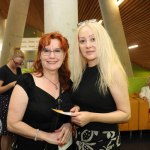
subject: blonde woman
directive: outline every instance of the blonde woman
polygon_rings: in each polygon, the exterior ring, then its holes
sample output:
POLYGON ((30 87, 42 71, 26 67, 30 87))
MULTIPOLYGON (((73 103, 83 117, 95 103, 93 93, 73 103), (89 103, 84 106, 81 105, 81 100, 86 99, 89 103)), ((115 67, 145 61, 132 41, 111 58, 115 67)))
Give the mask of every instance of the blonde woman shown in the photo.
POLYGON ((72 55, 72 70, 73 90, 72 101, 76 106, 71 109, 72 115, 72 122, 76 124, 77 126, 75 141, 76 141, 76 149, 83 150, 87 149, 94 150, 99 149, 116 150, 120 150, 120 135, 117 124, 119 123, 128 121, 130 117, 130 106, 128 94, 128 88, 127 83, 126 74, 124 70, 116 53, 110 38, 103 26, 102 27, 101 22, 97 22, 96 20, 89 20, 78 24, 78 27, 76 37, 75 48, 72 55))
POLYGON ((14 87, 17 79, 20 74, 21 76, 21 68, 20 68, 23 64, 24 57, 24 53, 19 49, 21 48, 14 48, 12 51, 12 53, 9 58, 8 63, 0 68, 0 119, 2 123, 2 128, 0 133, 1 137, 1 148, 2 150, 6 150, 10 149, 12 138, 11 139, 12 134, 11 133, 7 131, 7 124, 6 124, 8 108, 9 103, 11 94, 14 87))

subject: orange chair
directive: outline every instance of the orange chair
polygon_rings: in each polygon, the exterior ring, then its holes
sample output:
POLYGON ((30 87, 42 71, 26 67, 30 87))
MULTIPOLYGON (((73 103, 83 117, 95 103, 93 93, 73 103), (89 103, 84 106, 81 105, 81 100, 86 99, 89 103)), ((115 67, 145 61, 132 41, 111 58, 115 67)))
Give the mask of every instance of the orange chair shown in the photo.
POLYGON ((149 130, 150 128, 150 116, 149 109, 149 105, 147 100, 140 99, 139 102, 139 130, 142 130, 140 131, 145 130, 149 130))
POLYGON ((134 131, 138 130, 138 111, 139 107, 138 109, 139 105, 138 100, 137 101, 137 96, 135 95, 131 95, 130 98, 131 112, 131 116, 130 120, 126 123, 120 123, 119 126, 120 131, 134 131))

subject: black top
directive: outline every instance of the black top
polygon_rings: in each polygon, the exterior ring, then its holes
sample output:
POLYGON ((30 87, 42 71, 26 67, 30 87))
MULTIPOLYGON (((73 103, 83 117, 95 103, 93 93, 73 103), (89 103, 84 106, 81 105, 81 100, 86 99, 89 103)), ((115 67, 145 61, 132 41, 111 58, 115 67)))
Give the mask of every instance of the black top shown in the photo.
MULTIPOLYGON (((116 110, 116 106, 113 98, 108 88, 108 92, 105 96, 102 92, 99 92, 99 88, 97 86, 97 82, 99 78, 100 75, 98 71, 97 66, 93 66, 95 67, 87 67, 84 73, 81 81, 78 88, 74 93, 73 91, 72 99, 73 103, 79 106, 80 106, 81 111, 88 111, 98 113, 106 113, 111 112, 116 110)), ((117 128, 117 124, 109 124, 96 122, 92 122, 88 124, 83 128, 102 130, 110 129, 111 130, 116 130, 117 128)))
MULTIPOLYGON (((12 82, 17 80, 18 76, 21 75, 21 68, 18 67, 17 70, 17 74, 14 74, 7 65, 5 65, 1 67, 0 70, 0 80, 4 81, 2 85, 3 86, 4 86, 12 82)), ((10 96, 12 92, 13 88, 12 86, 12 88, 1 94, 2 95, 9 95, 10 96)))
MULTIPOLYGON (((48 93, 37 86, 36 86, 33 78, 31 74, 29 73, 25 73, 27 74, 22 75, 17 82, 26 92, 29 98, 27 107, 25 113, 24 118, 23 116, 23 121, 28 124, 34 128, 49 132, 53 132, 54 130, 59 128, 62 124, 66 122, 70 122, 70 117, 65 115, 60 115, 52 110, 52 108, 58 108, 58 99, 56 99, 48 93)), ((22 137, 18 137, 17 143, 24 149, 30 150, 30 147, 32 150, 34 149, 38 150, 42 150, 46 143, 44 142, 37 141, 35 142, 34 140, 22 137)), ((60 105, 61 109, 65 111, 69 111, 72 106, 70 96, 70 92, 69 90, 62 93, 61 92, 59 98, 61 99, 61 103, 60 105)), ((51 147, 53 145, 51 144, 47 144, 51 147)))

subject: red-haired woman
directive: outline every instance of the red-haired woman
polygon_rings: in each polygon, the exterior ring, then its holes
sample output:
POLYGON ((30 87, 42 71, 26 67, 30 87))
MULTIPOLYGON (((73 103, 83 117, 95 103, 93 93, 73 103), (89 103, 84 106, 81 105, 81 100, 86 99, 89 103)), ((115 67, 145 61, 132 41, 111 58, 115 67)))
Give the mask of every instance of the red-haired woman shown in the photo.
POLYGON ((70 117, 65 115, 60 115, 52 109, 61 109, 68 112, 72 105, 71 103, 70 96, 71 84, 70 77, 70 73, 68 65, 68 51, 69 47, 68 42, 61 34, 57 32, 53 32, 42 36, 39 42, 38 50, 37 54, 37 58, 33 67, 34 72, 32 74, 28 73, 21 76, 17 82, 11 97, 8 114, 8 129, 12 132, 17 133, 16 148, 18 150, 41 150, 45 149, 50 150, 57 150, 58 146, 62 146, 68 143, 70 139, 72 132, 72 127, 70 123, 70 117))

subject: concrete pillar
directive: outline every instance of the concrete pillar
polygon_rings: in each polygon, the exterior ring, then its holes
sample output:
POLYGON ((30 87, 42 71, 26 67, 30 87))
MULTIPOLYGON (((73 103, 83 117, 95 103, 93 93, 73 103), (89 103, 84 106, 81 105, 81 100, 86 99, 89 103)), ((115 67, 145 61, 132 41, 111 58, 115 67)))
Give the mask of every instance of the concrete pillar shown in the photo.
POLYGON ((6 20, 0 17, 0 56, 1 58, 1 53, 3 40, 4 35, 5 27, 6 20))
POLYGON ((72 48, 73 50, 74 34, 77 26, 78 18, 78 5, 77 0, 44 0, 44 32, 46 33, 55 31, 59 31, 61 33, 68 39, 70 47, 69 51, 71 52, 72 48))
POLYGON ((114 0, 99 0, 100 7, 102 15, 102 18, 104 22, 104 25, 110 36, 113 42, 115 48, 118 54, 123 65, 128 76, 133 76, 133 73, 130 59, 127 45, 125 36, 121 19, 119 9, 114 0))
POLYGON ((10 52, 10 49, 13 47, 22 45, 21 44, 21 43, 24 32, 25 25, 28 12, 29 4, 30 4, 30 0, 11 0, 10 2, 8 14, 6 28, 4 35, 2 50, 1 55, 1 62, 0 64, 3 65, 7 63, 7 60, 9 56, 10 52))

